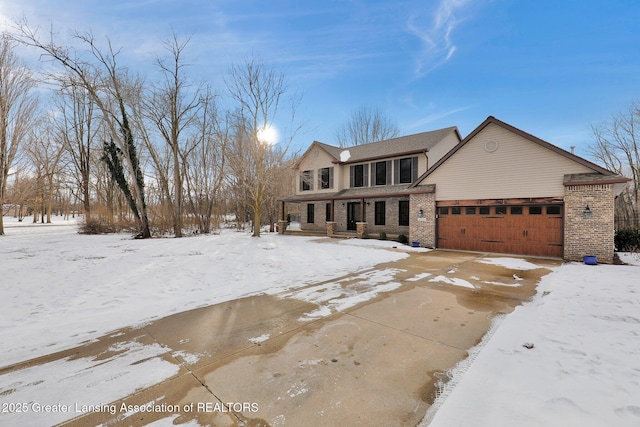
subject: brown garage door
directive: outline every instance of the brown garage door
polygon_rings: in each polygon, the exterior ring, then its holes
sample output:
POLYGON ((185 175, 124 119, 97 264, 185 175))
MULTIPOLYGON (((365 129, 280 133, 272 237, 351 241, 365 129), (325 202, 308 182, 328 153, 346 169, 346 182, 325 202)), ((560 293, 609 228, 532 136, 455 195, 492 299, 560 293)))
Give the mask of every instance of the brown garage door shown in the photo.
POLYGON ((439 206, 437 223, 438 247, 442 248, 557 257, 563 257, 563 224, 562 205, 557 205, 516 206, 512 205, 496 206, 439 206))

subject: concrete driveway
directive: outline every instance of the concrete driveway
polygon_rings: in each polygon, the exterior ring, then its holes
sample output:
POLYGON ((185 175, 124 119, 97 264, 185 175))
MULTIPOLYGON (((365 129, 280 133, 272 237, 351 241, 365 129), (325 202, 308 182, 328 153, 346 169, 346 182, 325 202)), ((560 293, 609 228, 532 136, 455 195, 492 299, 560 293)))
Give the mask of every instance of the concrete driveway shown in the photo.
POLYGON ((378 265, 373 269, 277 295, 256 296, 178 314, 151 323, 142 328, 121 330, 90 344, 12 367, 14 369, 65 358, 96 357, 108 358, 119 343, 135 341, 141 344, 158 343, 168 350, 161 358, 179 366, 179 373, 163 382, 112 403, 119 409, 115 414, 104 411, 88 413, 62 424, 67 426, 121 425, 140 426, 164 419, 159 425, 188 423, 195 420, 201 425, 220 426, 411 426, 419 423, 434 400, 437 379, 446 379, 446 371, 467 356, 467 350, 477 344, 489 328, 493 316, 509 312, 534 294, 536 284, 559 260, 527 259, 540 267, 526 270, 513 269, 481 261, 506 256, 436 250, 429 252, 415 252, 401 261, 378 265), (157 406, 154 412, 135 411, 135 405, 150 405, 157 406), (358 296, 367 292, 376 292, 366 302, 359 302, 358 296), (130 411, 120 411, 123 403, 130 411), (184 355, 199 355, 195 359, 184 355))

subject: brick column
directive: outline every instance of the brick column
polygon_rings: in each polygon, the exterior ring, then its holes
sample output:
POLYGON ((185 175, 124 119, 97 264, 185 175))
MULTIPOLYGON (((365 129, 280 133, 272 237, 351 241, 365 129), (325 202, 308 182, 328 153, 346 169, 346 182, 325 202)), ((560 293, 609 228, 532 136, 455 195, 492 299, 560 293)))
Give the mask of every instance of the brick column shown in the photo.
POLYGON ((421 247, 435 248, 436 244, 436 211, 435 192, 430 193, 414 194, 410 195, 410 201, 409 242, 418 241, 421 247), (418 215, 420 210, 424 211, 421 218, 418 215))
POLYGON ((326 222, 327 230, 327 236, 330 236, 335 235, 337 226, 336 222, 332 221, 328 221, 326 222))
POLYGON ((584 255, 591 255, 596 256, 599 263, 612 263, 614 254, 614 196, 612 184, 589 184, 585 185, 566 185, 564 200, 565 204, 564 241, 564 259, 572 261, 582 261, 584 255), (585 219, 584 210, 588 205, 592 216, 585 219))
POLYGON ((287 226, 287 221, 285 220, 279 220, 278 223, 278 233, 280 234, 284 234, 287 226))
POLYGON ((368 237, 367 224, 366 222, 357 222, 356 225, 356 229, 357 237, 359 238, 363 238, 368 237))

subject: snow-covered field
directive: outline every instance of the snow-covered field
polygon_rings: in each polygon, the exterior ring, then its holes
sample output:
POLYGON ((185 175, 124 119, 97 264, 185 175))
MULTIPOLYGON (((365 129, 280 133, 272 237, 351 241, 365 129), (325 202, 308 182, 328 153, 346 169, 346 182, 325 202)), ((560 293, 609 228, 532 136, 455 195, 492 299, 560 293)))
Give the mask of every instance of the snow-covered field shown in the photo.
POLYGON ((405 253, 381 250, 398 244, 393 242, 344 240, 309 244, 313 237, 285 237, 274 234, 264 234, 259 238, 253 238, 247 233, 228 230, 216 235, 171 239, 133 240, 126 234, 97 236, 77 235, 75 221, 65 221, 54 218, 54 225, 21 224, 5 216, 5 236, 0 237, 0 288, 2 295, 0 302, 0 367, 58 351, 122 327, 133 326, 182 311, 264 293, 273 294, 371 267, 376 264, 406 257, 405 253))
MULTIPOLYGON (((261 293, 288 295, 299 299, 330 298, 339 281, 324 284, 325 295, 310 293, 314 288, 298 289, 308 284, 336 278, 406 256, 401 252, 382 250, 396 244, 372 240, 337 240, 319 243, 313 238, 266 234, 258 240, 245 233, 226 231, 216 235, 177 239, 132 240, 126 235, 86 236, 76 234, 75 223, 54 219, 55 225, 20 224, 5 217, 6 236, 0 237, 0 367, 75 346, 125 326, 134 326, 181 311, 261 293)), ((423 425, 440 426, 640 426, 640 265, 640 260, 630 255, 622 259, 636 266, 564 264, 542 279, 535 299, 496 323, 484 342, 472 351, 472 357, 460 363, 423 425)), ((167 350, 158 346, 133 344, 110 361, 82 360, 59 360, 0 376, 0 404, 18 402, 56 403, 63 394, 69 402, 109 402, 175 374, 176 366, 156 357, 167 350), (127 375, 134 365, 137 375, 127 375), (129 378, 123 383, 111 378, 129 378)), ((335 303, 338 310, 375 295, 379 285, 390 291, 398 284, 389 283, 384 272, 361 273, 372 286, 335 303)), ((70 418, 67 414, 40 413, 38 418, 32 413, 28 423, 52 424, 70 418)), ((484 259, 488 263, 515 262, 520 270, 529 267, 524 260, 504 258, 484 259)), ((24 419, 0 413, 0 425, 19 425, 24 419)), ((324 313, 309 313, 310 319, 324 313)))
POLYGON ((566 427, 640 426, 640 257, 626 254, 620 257, 631 266, 565 264, 543 278, 533 301, 517 308, 514 312, 496 323, 481 345, 472 351, 472 357, 460 363, 452 373, 452 379, 421 425, 435 427, 561 426, 566 427))

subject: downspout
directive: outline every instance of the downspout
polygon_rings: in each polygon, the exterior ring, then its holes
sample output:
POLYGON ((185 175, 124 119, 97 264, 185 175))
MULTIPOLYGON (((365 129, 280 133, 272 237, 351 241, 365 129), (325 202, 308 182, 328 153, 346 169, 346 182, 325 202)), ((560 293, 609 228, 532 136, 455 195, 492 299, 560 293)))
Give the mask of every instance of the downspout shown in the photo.
POLYGON ((427 152, 428 154, 428 150, 425 150, 424 153, 423 153, 426 159, 426 169, 424 170, 429 170, 429 158, 427 152))

